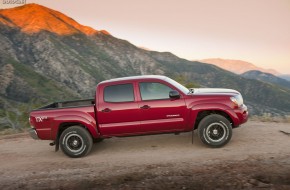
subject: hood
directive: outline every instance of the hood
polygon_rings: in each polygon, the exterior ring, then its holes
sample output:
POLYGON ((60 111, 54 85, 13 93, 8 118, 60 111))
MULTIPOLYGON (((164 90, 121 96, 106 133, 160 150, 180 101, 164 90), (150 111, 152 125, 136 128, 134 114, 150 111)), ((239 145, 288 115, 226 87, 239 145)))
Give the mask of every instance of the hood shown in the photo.
POLYGON ((217 94, 241 94, 237 91, 232 89, 214 88, 191 88, 193 89, 189 89, 193 92, 194 95, 205 95, 210 94, 208 95, 217 94))

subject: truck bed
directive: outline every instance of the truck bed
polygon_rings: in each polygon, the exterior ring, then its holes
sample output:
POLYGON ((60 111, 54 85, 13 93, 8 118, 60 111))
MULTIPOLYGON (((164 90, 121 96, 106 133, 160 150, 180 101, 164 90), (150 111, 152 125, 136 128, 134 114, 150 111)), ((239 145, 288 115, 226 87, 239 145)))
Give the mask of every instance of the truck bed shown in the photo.
POLYGON ((59 109, 63 108, 76 107, 91 106, 95 104, 94 99, 86 99, 82 100, 77 100, 69 101, 55 102, 45 106, 38 109, 37 110, 54 109, 59 109))

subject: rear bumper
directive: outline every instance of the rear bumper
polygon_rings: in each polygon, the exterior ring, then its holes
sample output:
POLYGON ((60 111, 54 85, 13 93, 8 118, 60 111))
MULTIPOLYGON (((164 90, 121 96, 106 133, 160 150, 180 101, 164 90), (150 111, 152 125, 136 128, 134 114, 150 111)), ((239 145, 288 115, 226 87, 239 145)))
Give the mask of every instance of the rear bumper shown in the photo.
POLYGON ((36 130, 34 129, 36 128, 30 128, 32 129, 28 129, 30 130, 28 131, 30 136, 32 136, 30 137, 36 140, 40 139, 39 138, 36 130))

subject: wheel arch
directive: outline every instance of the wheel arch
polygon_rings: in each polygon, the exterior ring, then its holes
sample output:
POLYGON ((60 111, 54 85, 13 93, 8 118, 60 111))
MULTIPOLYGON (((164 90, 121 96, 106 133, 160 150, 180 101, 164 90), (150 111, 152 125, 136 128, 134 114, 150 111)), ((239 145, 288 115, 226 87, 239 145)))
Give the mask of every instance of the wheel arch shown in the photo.
POLYGON ((81 123, 77 122, 63 122, 65 123, 61 123, 58 128, 57 138, 59 138, 62 132, 66 129, 73 126, 79 126, 84 128, 89 132, 92 137, 93 137, 92 135, 86 126, 81 123))
POLYGON ((233 127, 233 121, 229 114, 224 111, 220 110, 202 110, 200 111, 199 111, 197 115, 195 124, 194 125, 193 129, 197 129, 200 122, 203 118, 209 115, 213 114, 217 114, 222 116, 229 120, 229 121, 233 127))
POLYGON ((55 117, 52 124, 52 128, 51 139, 56 139, 57 135, 58 134, 61 127, 65 127, 75 125, 79 125, 86 128, 89 132, 93 138, 97 138, 100 135, 97 129, 97 124, 94 118, 89 115, 82 112, 79 112, 78 115, 71 115, 73 114, 64 115, 57 117, 55 117))

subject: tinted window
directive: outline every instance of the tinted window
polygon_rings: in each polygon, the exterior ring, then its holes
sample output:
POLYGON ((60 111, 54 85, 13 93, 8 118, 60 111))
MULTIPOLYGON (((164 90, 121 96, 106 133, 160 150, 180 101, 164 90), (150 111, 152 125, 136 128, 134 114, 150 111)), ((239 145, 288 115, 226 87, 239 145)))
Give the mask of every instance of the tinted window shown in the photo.
POLYGON ((133 86, 132 84, 124 84, 120 85, 116 85, 110 86, 105 87, 104 92, 104 101, 107 102, 130 102, 134 101, 134 97, 133 86))
POLYGON ((147 82, 145 83, 140 83, 140 91, 142 100, 153 100, 164 99, 168 99, 169 97, 169 93, 172 89, 165 85, 160 83, 155 83, 147 82))

